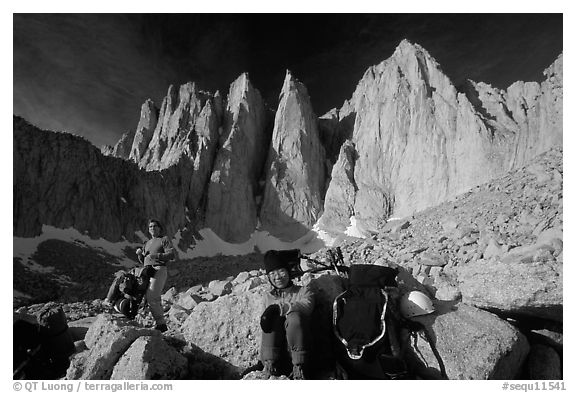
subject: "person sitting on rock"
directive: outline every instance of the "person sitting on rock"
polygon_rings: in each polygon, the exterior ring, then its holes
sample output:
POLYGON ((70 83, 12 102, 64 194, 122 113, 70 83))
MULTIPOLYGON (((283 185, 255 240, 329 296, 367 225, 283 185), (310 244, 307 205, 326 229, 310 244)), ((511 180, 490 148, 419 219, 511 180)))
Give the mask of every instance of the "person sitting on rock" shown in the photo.
POLYGON ((303 287, 293 284, 290 275, 290 262, 294 259, 298 260, 298 255, 290 251, 283 251, 269 250, 264 256, 264 265, 272 290, 266 293, 263 300, 264 311, 261 317, 260 323, 263 331, 260 352, 260 358, 264 366, 264 374, 268 376, 285 374, 289 373, 290 360, 292 365, 292 379, 304 379, 304 373, 310 337, 309 330, 309 319, 314 307, 314 299, 312 294, 306 286, 303 287), (291 354, 288 360, 288 350, 291 354))

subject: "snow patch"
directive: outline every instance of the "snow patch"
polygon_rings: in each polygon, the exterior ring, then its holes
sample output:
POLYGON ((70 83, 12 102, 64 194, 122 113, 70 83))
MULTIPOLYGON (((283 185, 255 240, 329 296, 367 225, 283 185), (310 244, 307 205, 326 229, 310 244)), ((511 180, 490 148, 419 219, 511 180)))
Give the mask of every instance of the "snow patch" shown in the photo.
MULTIPOLYGON (((335 238, 315 226, 312 230, 302 237, 293 242, 285 242, 271 235, 265 231, 255 231, 246 242, 238 244, 229 243, 221 239, 209 228, 201 229, 195 245, 184 251, 175 247, 180 259, 190 259, 198 257, 210 257, 220 255, 232 256, 237 255, 244 255, 259 251, 263 253, 272 249, 299 249, 304 253, 313 253, 324 247, 333 245, 341 240, 340 237, 335 238)), ((31 259, 41 243, 47 240, 56 239, 103 251, 118 258, 122 267, 129 268, 133 267, 134 262, 125 256, 124 249, 128 247, 133 248, 140 247, 148 239, 141 230, 134 233, 143 243, 133 243, 125 240, 120 242, 111 242, 101 238, 93 239, 73 228, 62 229, 43 224, 41 235, 33 238, 13 237, 13 256, 20 258, 22 265, 33 271, 41 273, 48 273, 53 271, 52 267, 42 266, 31 259)), ((173 238, 173 244, 178 244, 181 239, 181 234, 179 230, 173 238)))
POLYGON ((15 289, 13 289, 13 298, 25 298, 30 299, 31 297, 30 295, 26 294, 15 289))
POLYGON ((355 216, 351 216, 353 217, 350 217, 350 225, 349 225, 344 233, 349 236, 360 238, 365 238, 369 236, 369 231, 366 230, 363 226, 361 222, 357 220, 355 216))
POLYGON ((118 242, 111 242, 101 238, 97 239, 93 239, 86 235, 82 234, 74 228, 61 229, 46 225, 42 225, 42 233, 38 236, 30 238, 13 237, 13 257, 21 258, 21 263, 26 267, 33 271, 44 273, 50 272, 52 268, 42 266, 31 259, 41 243, 47 240, 55 239, 77 244, 95 249, 99 249, 118 258, 119 264, 123 267, 129 268, 133 266, 134 262, 125 256, 123 249, 127 247, 137 247, 141 244, 126 241, 118 242))
MULTIPOLYGON (((185 259, 199 257, 209 257, 219 255, 245 255, 256 251, 265 252, 272 249, 280 250, 285 249, 293 249, 298 248, 304 253, 312 253, 324 247, 325 243, 320 234, 313 230, 302 237, 293 242, 285 242, 271 235, 266 231, 255 231, 246 242, 237 244, 229 243, 221 239, 209 228, 198 230, 202 238, 196 239, 196 244, 186 251, 178 250, 180 259, 185 259)), ((175 243, 177 244, 181 237, 180 231, 175 237, 175 243)))

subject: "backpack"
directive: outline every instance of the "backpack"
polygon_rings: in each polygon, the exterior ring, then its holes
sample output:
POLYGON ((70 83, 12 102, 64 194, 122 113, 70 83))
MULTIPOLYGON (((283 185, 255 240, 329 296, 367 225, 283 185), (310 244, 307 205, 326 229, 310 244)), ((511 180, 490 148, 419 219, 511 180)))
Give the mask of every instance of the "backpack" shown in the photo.
POLYGON ((398 273, 398 269, 377 265, 358 264, 350 266, 350 279, 348 289, 337 296, 333 304, 333 329, 339 349, 337 357, 352 378, 389 379, 402 379, 407 377, 407 367, 400 347, 399 326, 399 316, 396 305, 397 293, 396 277, 398 273))
POLYGON ((114 307, 117 312, 121 313, 130 319, 134 319, 138 311, 139 306, 149 286, 149 280, 153 277, 155 272, 154 268, 150 266, 144 267, 136 267, 127 272, 124 271, 118 272, 112 284, 108 294, 107 299, 114 307))
POLYGON ((421 323, 407 319, 401 316, 398 305, 399 293, 396 280, 398 269, 384 266, 360 264, 350 266, 349 287, 335 298, 333 305, 333 329, 339 351, 337 357, 341 364, 352 378, 371 379, 406 379, 410 377, 410 371, 405 359, 405 350, 400 330, 406 331, 415 338, 420 331, 424 334, 439 364, 442 378, 447 379, 443 362, 427 329, 421 323))

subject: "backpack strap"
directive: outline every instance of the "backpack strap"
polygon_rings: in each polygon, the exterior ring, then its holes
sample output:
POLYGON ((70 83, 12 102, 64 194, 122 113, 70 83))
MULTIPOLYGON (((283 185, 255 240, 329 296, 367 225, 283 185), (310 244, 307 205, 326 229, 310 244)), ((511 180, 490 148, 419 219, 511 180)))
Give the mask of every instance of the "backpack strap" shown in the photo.
POLYGON ((417 337, 417 331, 423 331, 426 339, 437 361, 439 366, 442 379, 449 379, 447 375, 444 363, 439 353, 432 337, 429 331, 424 324, 412 320, 404 319, 404 324, 410 331, 412 336, 417 337))

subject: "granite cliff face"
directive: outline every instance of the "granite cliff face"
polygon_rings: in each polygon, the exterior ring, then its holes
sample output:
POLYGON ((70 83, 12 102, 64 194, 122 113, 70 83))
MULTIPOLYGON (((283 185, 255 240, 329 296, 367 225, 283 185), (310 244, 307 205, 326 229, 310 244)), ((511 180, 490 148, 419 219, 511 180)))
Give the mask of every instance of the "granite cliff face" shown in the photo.
POLYGON ((323 207, 325 151, 320 142, 316 116, 314 114, 305 86, 287 72, 280 96, 280 101, 275 120, 271 146, 268 155, 265 191, 260 217, 263 229, 268 231, 273 235, 284 240, 294 240, 306 234, 318 219, 323 207))
MULTIPOLYGON (((450 199, 472 187, 525 164, 528 159, 562 143, 562 55, 545 73, 547 78, 542 84, 517 82, 504 91, 493 88, 486 84, 469 82, 465 93, 458 92, 433 58, 420 46, 403 41, 389 59, 367 70, 352 97, 339 111, 333 111, 323 117, 324 129, 344 128, 342 132, 350 134, 356 153, 353 176, 344 188, 355 187, 353 213, 367 228, 376 229, 391 216, 405 216, 450 199), (354 124, 352 129, 344 127, 345 122, 354 124)), ((342 218, 336 225, 342 227, 350 224, 346 217, 351 209, 348 205, 332 204, 325 207, 325 216, 342 218)), ((329 195, 342 194, 342 182, 332 182, 328 191, 329 195)), ((337 164, 334 171, 341 170, 337 164)))
POLYGON ((222 239, 232 242, 245 242, 256 228, 258 220, 256 198, 259 191, 259 180, 263 168, 269 136, 266 135, 267 115, 260 93, 250 84, 247 74, 242 74, 230 87, 223 124, 223 131, 220 140, 218 152, 211 176, 207 194, 206 225, 210 228, 222 239))
POLYGON ((335 234, 346 230, 352 217, 367 231, 377 231, 391 216, 404 217, 453 198, 471 188, 524 165, 531 158, 562 143, 562 54, 544 73, 544 82, 516 82, 503 91, 482 83, 469 81, 458 91, 433 58, 422 47, 403 40, 390 58, 367 70, 349 101, 317 119, 304 85, 287 72, 273 124, 263 101, 245 73, 232 83, 227 96, 200 91, 193 82, 170 88, 159 110, 150 99, 143 103, 137 128, 126 133, 115 146, 102 148, 104 155, 83 140, 54 133, 41 133, 20 119, 14 119, 14 229, 16 237, 38 235, 43 223, 61 227, 71 226, 111 240, 134 237, 134 230, 142 228, 143 217, 157 216, 168 224, 173 234, 180 229, 187 248, 196 229, 210 228, 223 240, 234 243, 245 242, 256 229, 265 230, 283 240, 294 240, 306 234, 314 226, 335 234))
POLYGON ((166 223, 168 231, 172 233, 184 223, 185 212, 184 203, 189 182, 176 167, 163 173, 148 173, 139 169, 136 165, 117 158, 103 156, 99 150, 84 139, 65 133, 48 132, 39 130, 20 118, 14 116, 14 184, 13 189, 14 203, 13 222, 14 236, 31 237, 40 234, 43 224, 64 228, 73 227, 82 233, 115 241, 125 237, 130 240, 136 240, 135 231, 143 230, 146 226, 145 218, 154 216, 166 223))

